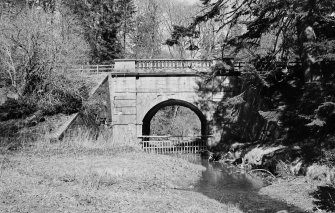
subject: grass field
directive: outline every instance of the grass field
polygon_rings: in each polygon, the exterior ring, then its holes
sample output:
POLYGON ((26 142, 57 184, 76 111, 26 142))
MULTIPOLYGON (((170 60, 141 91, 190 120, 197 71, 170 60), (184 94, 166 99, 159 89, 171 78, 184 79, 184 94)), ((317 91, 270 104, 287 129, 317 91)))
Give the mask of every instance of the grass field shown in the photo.
POLYGON ((0 159, 0 212, 240 212, 237 208, 231 205, 225 205, 210 199, 201 194, 191 191, 192 186, 199 179, 204 167, 197 165, 191 164, 184 160, 161 155, 146 154, 142 152, 135 146, 126 146, 121 143, 114 145, 103 140, 93 142, 84 138, 77 138, 54 144, 42 140, 16 152, 2 151, 0 159))

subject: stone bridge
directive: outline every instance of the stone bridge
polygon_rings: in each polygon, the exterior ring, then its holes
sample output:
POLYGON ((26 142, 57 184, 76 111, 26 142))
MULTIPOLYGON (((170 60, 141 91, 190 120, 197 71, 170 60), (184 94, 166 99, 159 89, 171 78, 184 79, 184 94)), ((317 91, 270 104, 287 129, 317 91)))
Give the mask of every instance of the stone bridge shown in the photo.
MULTIPOLYGON (((162 108, 167 106, 178 105, 186 107, 192 110, 199 118, 201 122, 201 135, 205 137, 210 134, 209 120, 211 122, 213 112, 200 110, 199 99, 204 97, 199 97, 198 90, 198 83, 200 79, 200 73, 211 72, 211 66, 216 62, 209 60, 126 60, 115 60, 115 65, 109 75, 108 82, 110 109, 108 110, 107 119, 112 127, 114 140, 132 141, 137 139, 142 136, 146 136, 150 135, 150 122, 154 115, 162 108)), ((211 101, 220 101, 223 97, 224 91, 209 96, 211 101)), ((226 76, 219 76, 216 78, 226 78, 226 76)), ((229 81, 222 80, 228 85, 229 81)))
MULTIPOLYGON (((208 60, 159 60, 155 59, 145 60, 121 59, 115 61, 114 65, 92 65, 78 66, 72 70, 87 72, 93 74, 102 73, 107 75, 102 83, 94 89, 92 96, 97 96, 99 92, 104 91, 106 103, 105 121, 111 128, 113 132, 113 140, 119 141, 119 140, 131 142, 150 135, 150 122, 154 115, 162 108, 168 106, 177 105, 186 107, 190 109, 198 116, 201 123, 201 137, 206 139, 212 133, 211 128, 211 123, 214 111, 201 109, 199 102, 205 100, 215 102, 221 101, 227 91, 216 91, 215 94, 210 92, 204 97, 199 96, 199 82, 204 73, 211 73, 211 67, 215 65, 218 61, 208 60)), ((229 88, 229 81, 227 77, 232 74, 228 73, 215 77, 229 88)), ((63 126, 66 126, 58 132, 64 132, 71 125, 71 121, 63 126)), ((234 71, 242 67, 241 63, 234 63, 234 71)), ((232 63, 233 58, 225 58, 230 63, 232 63)), ((77 116, 73 116, 74 121, 77 116)), ((57 138, 64 133, 60 133, 57 138)))

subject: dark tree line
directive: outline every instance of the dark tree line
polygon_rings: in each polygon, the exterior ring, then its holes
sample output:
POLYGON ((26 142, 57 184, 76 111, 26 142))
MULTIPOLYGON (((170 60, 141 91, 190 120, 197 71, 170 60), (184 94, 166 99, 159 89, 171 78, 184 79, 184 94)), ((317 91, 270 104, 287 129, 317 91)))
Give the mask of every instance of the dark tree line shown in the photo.
MULTIPOLYGON (((220 21, 218 33, 223 30, 227 32, 223 41, 215 46, 222 53, 216 56, 220 58, 225 55, 240 57, 243 51, 252 53, 247 57, 250 66, 245 68, 246 73, 239 77, 241 90, 232 97, 222 100, 221 114, 223 119, 229 117, 227 111, 229 107, 235 109, 239 122, 235 122, 235 129, 241 129, 234 134, 236 137, 246 135, 240 132, 248 132, 255 130, 258 122, 254 119, 247 120, 245 116, 256 113, 268 122, 276 125, 280 132, 274 135, 271 141, 277 140, 287 144, 292 144, 298 142, 317 144, 327 147, 335 146, 334 132, 335 114, 335 14, 335 2, 331 0, 308 0, 304 1, 290 0, 276 0, 272 1, 254 0, 220 0, 216 1, 202 0, 204 8, 203 12, 194 18, 193 22, 188 26, 175 27, 172 37, 166 42, 173 46, 180 36, 196 36, 198 25, 213 20, 220 21), (239 33, 233 33, 237 26, 243 26, 244 30, 239 33), (293 66, 284 68, 291 61, 300 62, 293 66), (243 97, 242 101, 228 101, 231 100, 241 100, 236 97, 243 97), (266 43, 266 51, 260 48, 266 43)), ((245 136, 242 140, 250 141, 260 139, 250 136, 245 136)))

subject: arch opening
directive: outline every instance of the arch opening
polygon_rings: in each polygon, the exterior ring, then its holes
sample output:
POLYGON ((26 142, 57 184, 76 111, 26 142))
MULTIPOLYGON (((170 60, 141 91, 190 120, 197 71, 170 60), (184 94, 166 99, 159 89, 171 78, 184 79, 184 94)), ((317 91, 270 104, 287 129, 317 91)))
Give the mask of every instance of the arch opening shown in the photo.
POLYGON ((148 111, 143 119, 142 132, 142 136, 147 136, 151 135, 151 127, 150 129, 151 122, 153 118, 158 112, 159 111, 165 107, 174 106, 180 106, 188 108, 196 114, 200 121, 201 127, 200 131, 202 137, 205 137, 207 133, 207 120, 205 115, 194 105, 188 102, 182 100, 170 99, 166 101, 164 101, 156 105, 148 111))

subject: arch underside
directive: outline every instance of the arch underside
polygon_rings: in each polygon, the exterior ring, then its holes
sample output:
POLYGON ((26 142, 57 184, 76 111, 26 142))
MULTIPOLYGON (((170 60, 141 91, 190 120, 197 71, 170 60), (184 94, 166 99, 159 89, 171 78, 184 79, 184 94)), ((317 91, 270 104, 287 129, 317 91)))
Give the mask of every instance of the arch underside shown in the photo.
POLYGON ((150 135, 150 123, 152 119, 160 109, 161 109, 168 106, 176 106, 174 105, 182 106, 188 108, 194 112, 198 117, 200 119, 201 125, 201 135, 204 136, 207 134, 207 120, 205 115, 194 105, 186 101, 174 99, 169 99, 158 104, 151 108, 146 114, 143 119, 142 132, 142 136, 146 136, 150 135))

